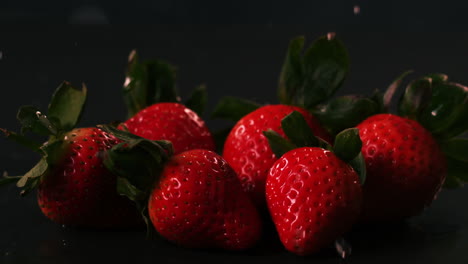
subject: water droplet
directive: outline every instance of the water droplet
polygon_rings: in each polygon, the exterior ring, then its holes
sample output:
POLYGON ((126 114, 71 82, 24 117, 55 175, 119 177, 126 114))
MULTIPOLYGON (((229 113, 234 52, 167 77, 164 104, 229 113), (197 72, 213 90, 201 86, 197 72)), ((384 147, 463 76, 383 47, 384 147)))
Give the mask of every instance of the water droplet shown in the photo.
POLYGON ((66 246, 67 245, 66 240, 62 240, 63 247, 64 246, 66 246))
POLYGON ((360 6, 356 5, 353 7, 353 13, 356 15, 360 14, 360 6))
POLYGON ((127 77, 125 78, 124 87, 126 87, 130 84, 131 80, 131 78, 129 77, 127 77))
POLYGON ((66 225, 62 224, 61 226, 62 228, 66 228, 66 225))
POLYGON ((335 247, 337 252, 341 257, 342 259, 346 259, 351 253, 352 250, 351 245, 342 238, 338 238, 335 242, 335 247))
POLYGON ((334 32, 328 32, 327 35, 327 39, 330 41, 334 39, 336 35, 336 33, 334 32))
POLYGON ((436 116, 437 115, 437 111, 432 111, 431 114, 432 116, 436 116))

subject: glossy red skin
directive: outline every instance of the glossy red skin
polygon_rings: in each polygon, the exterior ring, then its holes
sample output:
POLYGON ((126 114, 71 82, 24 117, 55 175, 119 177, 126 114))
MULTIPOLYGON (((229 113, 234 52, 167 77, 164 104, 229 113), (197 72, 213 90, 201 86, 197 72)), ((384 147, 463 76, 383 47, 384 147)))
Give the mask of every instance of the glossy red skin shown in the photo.
POLYGON ((200 149, 215 150, 215 144, 211 134, 204 122, 197 114, 183 105, 178 103, 156 103, 142 110, 125 122, 129 132, 147 139, 154 140, 168 140, 172 142, 174 149, 174 153, 178 154, 184 151, 192 149, 200 149))
POLYGON ((205 150, 189 150, 173 157, 165 167, 159 182, 155 187, 151 194, 148 207, 150 218, 156 230, 166 239, 184 247, 197 248, 219 248, 229 250, 241 250, 253 247, 260 238, 261 230, 261 224, 260 217, 248 195, 242 191, 240 183, 234 172, 220 156, 213 152, 205 150))
POLYGON ((317 252, 330 244, 350 229, 360 215, 362 200, 362 192, 358 176, 351 166, 340 160, 331 152, 320 148, 310 147, 303 147, 288 152, 275 162, 270 171, 266 183, 266 192, 267 204, 281 241, 287 250, 299 255, 307 255, 317 252))
POLYGON ((101 157, 102 152, 112 147, 119 140, 97 128, 82 128, 72 130, 64 136, 64 141, 63 145, 64 151, 63 161, 52 168, 50 172, 43 176, 39 184, 37 194, 39 207, 48 218, 57 223, 69 226, 74 226, 98 228, 107 228, 130 227, 143 224, 141 216, 131 201, 125 197, 120 195, 116 191, 116 176, 108 171, 104 166, 101 157))
POLYGON ((425 206, 429 206, 442 186, 446 176, 446 162, 443 154, 439 146, 429 131, 428 131, 415 121, 390 114, 378 114, 367 119, 357 126, 362 142, 362 152, 366 162, 367 172, 367 178, 363 189, 364 193, 364 203, 362 221, 395 221, 416 215, 422 211, 425 206))
POLYGON ((315 117, 308 113, 305 109, 294 106, 280 105, 266 105, 250 113, 241 119, 233 128, 226 139, 223 151, 223 156, 235 171, 242 182, 244 191, 248 192, 259 208, 265 207, 265 182, 270 168, 277 159, 271 149, 263 132, 271 129, 283 136, 285 135, 281 127, 281 120, 286 116, 294 111, 298 111, 302 114, 316 136, 320 137, 326 141, 331 142, 329 134, 324 130, 315 117))

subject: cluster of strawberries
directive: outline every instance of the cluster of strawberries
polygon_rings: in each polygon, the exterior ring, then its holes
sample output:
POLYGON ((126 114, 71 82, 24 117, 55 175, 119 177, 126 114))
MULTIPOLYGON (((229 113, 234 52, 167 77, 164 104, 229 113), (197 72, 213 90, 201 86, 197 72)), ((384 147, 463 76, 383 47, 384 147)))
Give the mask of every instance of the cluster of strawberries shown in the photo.
POLYGON ((312 254, 338 241, 357 223, 401 220, 418 214, 433 201, 442 187, 458 187, 468 180, 468 140, 460 136, 468 131, 468 88, 449 81, 444 74, 431 74, 410 82, 399 101, 398 114, 389 113, 390 102, 406 73, 391 84, 385 93, 377 92, 369 97, 350 95, 332 98, 345 79, 349 66, 346 49, 337 38, 320 37, 304 51, 304 38, 299 37, 291 41, 280 76, 279 95, 280 104, 262 106, 246 100, 229 97, 222 99, 212 115, 237 121, 226 133, 213 135, 199 115, 203 111, 206 95, 204 86, 197 87, 190 99, 183 104, 175 92, 175 72, 173 67, 161 61, 139 62, 134 51, 130 56, 124 92, 130 118, 122 123, 83 128, 75 128, 86 100, 87 88, 77 89, 65 82, 54 93, 46 115, 33 106, 23 106, 17 114, 22 126, 21 133, 0 129, 7 137, 41 154, 39 163, 22 177, 2 177, 0 184, 15 183, 26 194, 37 187, 38 203, 44 215, 56 223, 72 226, 100 228, 123 228, 150 225, 165 239, 185 247, 243 250, 254 247, 261 238, 263 221, 272 221, 285 248, 298 255, 312 254), (46 143, 35 142, 26 136, 27 131, 49 137, 46 143), (223 155, 216 154, 215 137, 220 139, 218 145, 223 155))

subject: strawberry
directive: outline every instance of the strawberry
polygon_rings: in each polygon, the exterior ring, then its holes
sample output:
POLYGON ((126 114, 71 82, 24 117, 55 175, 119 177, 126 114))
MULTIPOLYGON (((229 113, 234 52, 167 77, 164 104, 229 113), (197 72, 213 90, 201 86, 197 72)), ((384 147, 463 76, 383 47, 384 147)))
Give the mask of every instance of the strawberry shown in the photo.
POLYGON ((251 248, 259 239, 261 231, 261 221, 255 207, 247 195, 242 191, 240 183, 234 172, 222 157, 211 151, 205 150, 189 150, 172 157, 165 166, 150 196, 148 207, 150 218, 157 232, 168 240, 185 247, 198 248, 220 248, 230 250, 239 250, 251 248))
POLYGON ((48 171, 41 176, 37 194, 39 207, 47 217, 57 223, 73 226, 84 226, 102 228, 137 225, 142 223, 139 213, 128 198, 119 195, 116 191, 116 176, 110 172, 104 167, 101 153, 115 145, 119 141, 114 137, 97 128, 89 127, 75 129, 64 134, 59 147, 62 153, 56 164, 50 165, 48 171))
POLYGON ((331 152, 317 147, 305 147, 289 151, 274 163, 269 173, 266 184, 267 203, 281 240, 286 249, 300 255, 306 255, 317 252, 325 246, 330 244, 341 235, 350 230, 360 213, 362 196, 358 176, 353 168, 338 158, 331 152))
POLYGON ((312 45, 303 52, 305 38, 301 37, 293 39, 289 46, 279 80, 278 97, 281 104, 267 105, 261 106, 255 103, 237 98, 227 97, 220 101, 213 114, 214 117, 229 119, 237 122, 227 135, 224 145, 223 156, 236 172, 242 181, 243 189, 250 194, 255 203, 261 208, 265 206, 265 181, 269 169, 277 159, 268 144, 262 132, 271 129, 284 136, 281 126, 281 120, 293 111, 298 111, 303 115, 315 135, 331 143, 333 139, 311 112, 319 104, 330 98, 344 80, 349 66, 346 50, 340 41, 335 38, 328 38, 324 36, 314 41, 312 45))
POLYGON ((279 158, 270 169, 266 182, 266 197, 267 205, 281 241, 287 250, 299 255, 308 255, 319 251, 330 244, 351 229, 361 212, 362 194, 360 184, 360 177, 353 167, 344 161, 348 161, 359 169, 360 174, 364 176, 359 137, 356 129, 345 130, 337 136, 334 152, 330 151, 331 146, 315 139, 302 116, 297 111, 283 119, 282 124, 283 128, 293 144, 289 143, 280 135, 272 130, 264 132, 276 154, 279 158), (313 147, 313 145, 322 145, 322 147, 313 147), (303 143, 307 147, 300 147, 303 143), (309 138, 303 141, 304 136, 309 138))
POLYGON ((393 96, 403 79, 410 72, 406 72, 394 81, 383 95, 377 93, 371 98, 343 97, 332 102, 333 107, 328 106, 324 108, 322 121, 327 124, 337 124, 335 117, 339 116, 342 124, 357 125, 362 143, 362 150, 369 178, 363 188, 364 198, 361 222, 377 222, 398 221, 418 214, 431 204, 443 186, 450 187, 462 186, 468 179, 468 162, 466 148, 468 141, 458 136, 468 131, 466 119, 468 112, 468 87, 448 81, 448 76, 441 74, 432 74, 410 82, 406 88, 398 104, 398 115, 389 113, 390 105, 393 96), (365 115, 356 116, 357 109, 368 109, 365 115))
POLYGON ((304 109, 295 106, 279 105, 266 105, 248 114, 239 120, 228 135, 225 142, 223 152, 223 156, 230 165, 236 172, 242 183, 244 191, 248 192, 257 205, 262 206, 265 204, 265 182, 269 169, 277 159, 270 147, 266 138, 262 133, 270 128, 284 136, 284 133, 281 127, 281 120, 286 116, 294 111, 298 111, 303 115, 314 134, 330 142, 331 140, 327 132, 323 129, 315 118, 304 109))
POLYGON ((170 141, 173 145, 175 154, 192 149, 199 149, 215 150, 214 142, 210 132, 205 123, 196 113, 183 105, 178 103, 156 103, 140 111, 124 123, 130 132, 136 135, 152 140, 160 140, 162 139, 170 141))
POLYGON ((397 220, 418 214, 423 210, 425 206, 429 206, 442 186, 447 173, 446 162, 443 152, 430 132, 413 120, 390 114, 378 114, 370 117, 358 125, 361 139, 363 143, 362 150, 367 166, 368 180, 364 188, 364 207, 363 218, 367 220, 397 220))
POLYGON ((136 51, 132 51, 129 57, 129 61, 124 88, 124 98, 127 105, 130 118, 123 124, 127 127, 128 131, 134 134, 150 140, 168 140, 172 142, 175 153, 180 153, 187 150, 200 148, 211 150, 215 150, 215 144, 211 134, 205 123, 197 113, 202 113, 206 103, 206 89, 203 85, 198 87, 184 105, 180 103, 180 97, 177 95, 175 85, 175 71, 174 67, 167 63, 157 60, 139 63, 137 56, 136 51))
MULTIPOLYGON (((163 142, 152 142, 139 138, 118 138, 96 127, 74 128, 79 119, 84 104, 86 100, 86 87, 80 90, 74 88, 68 83, 64 82, 55 91, 48 109, 48 117, 33 106, 22 106, 18 113, 18 119, 23 125, 21 134, 1 129, 8 138, 21 144, 41 154, 41 159, 32 169, 23 176, 11 177, 7 176, 0 180, 0 185, 17 181, 17 186, 23 189, 20 194, 24 195, 37 187, 38 204, 44 215, 53 221, 62 225, 99 228, 115 228, 141 226, 143 222, 140 214, 145 208, 136 206, 133 202, 122 195, 127 196, 136 202, 140 200, 128 195, 130 184, 136 184, 135 180, 124 178, 130 175, 141 174, 146 176, 138 178, 138 186, 147 186, 149 190, 153 179, 152 175, 142 174, 146 170, 157 170, 158 166, 135 166, 136 162, 144 161, 143 156, 149 156, 145 146, 158 146, 157 151, 150 152, 151 156, 160 160, 164 160, 167 152, 167 144, 163 142), (49 138, 45 143, 40 144, 24 135, 27 130, 49 138), (124 148, 132 149, 123 153, 124 148), (119 160, 123 162, 111 162, 119 160)), ((151 160, 144 165, 151 164, 151 160)))

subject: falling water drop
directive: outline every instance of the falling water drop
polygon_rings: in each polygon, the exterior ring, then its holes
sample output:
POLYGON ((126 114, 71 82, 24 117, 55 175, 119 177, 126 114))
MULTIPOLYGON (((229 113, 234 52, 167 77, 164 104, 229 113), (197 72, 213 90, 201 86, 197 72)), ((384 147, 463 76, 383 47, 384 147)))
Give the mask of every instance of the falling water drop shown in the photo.
POLYGON ((125 78, 124 87, 128 87, 131 82, 131 78, 129 77, 127 77, 125 78))
POLYGON ((132 50, 128 56, 128 61, 131 62, 135 59, 136 55, 136 50, 132 50))
POLYGON ((360 14, 360 6, 356 5, 353 7, 353 13, 356 15, 360 14))
POLYGON ((335 246, 337 253, 342 257, 340 258, 345 259, 351 255, 351 253, 352 249, 350 244, 343 238, 338 238, 335 242, 335 246))
POLYGON ((336 33, 334 32, 328 32, 327 35, 327 39, 330 41, 334 39, 336 35, 336 33))

